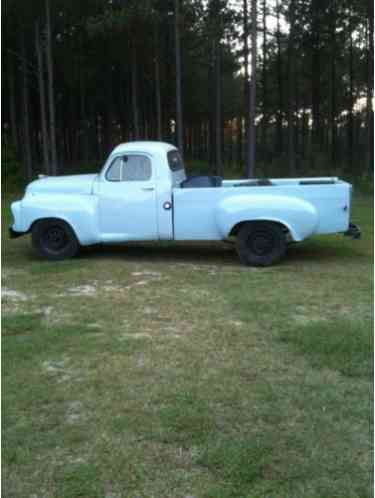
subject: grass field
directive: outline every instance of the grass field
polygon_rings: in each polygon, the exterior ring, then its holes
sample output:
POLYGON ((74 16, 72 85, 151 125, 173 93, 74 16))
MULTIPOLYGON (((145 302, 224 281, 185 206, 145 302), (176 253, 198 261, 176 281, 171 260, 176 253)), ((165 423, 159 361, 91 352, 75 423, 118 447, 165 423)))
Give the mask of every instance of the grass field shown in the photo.
POLYGON ((317 238, 291 248, 287 259, 279 266, 263 269, 241 267, 233 250, 226 247, 137 246, 87 249, 75 260, 53 263, 37 259, 31 251, 29 236, 9 242, 6 231, 9 220, 8 203, 3 205, 3 359, 2 364, 3 408, 3 494, 4 498, 321 498, 363 498, 372 496, 372 397, 373 221, 372 198, 356 198, 353 219, 362 226, 363 238, 356 242, 340 235, 317 238))

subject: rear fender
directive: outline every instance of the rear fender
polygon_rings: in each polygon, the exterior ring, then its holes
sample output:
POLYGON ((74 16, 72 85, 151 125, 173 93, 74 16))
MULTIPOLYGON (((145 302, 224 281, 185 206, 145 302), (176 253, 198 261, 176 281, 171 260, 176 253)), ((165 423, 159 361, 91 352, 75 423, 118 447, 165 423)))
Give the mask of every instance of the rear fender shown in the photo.
POLYGON ((223 238, 227 238, 235 226, 240 223, 250 221, 269 221, 281 224, 287 228, 294 242, 301 241, 313 234, 318 225, 318 214, 314 206, 310 203, 302 199, 288 196, 271 195, 263 194, 243 194, 225 198, 219 203, 216 216, 216 221, 220 232, 223 238))

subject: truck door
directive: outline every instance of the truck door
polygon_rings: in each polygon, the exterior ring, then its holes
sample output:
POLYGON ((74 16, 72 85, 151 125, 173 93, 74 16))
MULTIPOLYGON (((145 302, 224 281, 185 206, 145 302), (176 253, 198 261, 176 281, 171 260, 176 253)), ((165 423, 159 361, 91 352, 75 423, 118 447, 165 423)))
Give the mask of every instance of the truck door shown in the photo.
POLYGON ((139 153, 122 155, 114 158, 101 179, 99 187, 99 224, 102 240, 108 242, 112 241, 143 240, 153 240, 158 239, 158 234, 156 208, 156 173, 153 169, 150 157, 139 153))

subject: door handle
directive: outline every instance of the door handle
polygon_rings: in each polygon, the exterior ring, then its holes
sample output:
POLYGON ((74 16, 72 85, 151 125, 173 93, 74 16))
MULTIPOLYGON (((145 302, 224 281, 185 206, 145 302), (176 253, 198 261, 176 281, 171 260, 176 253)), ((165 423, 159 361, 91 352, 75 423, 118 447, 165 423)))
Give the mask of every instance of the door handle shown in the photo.
POLYGON ((155 189, 155 187, 151 186, 149 187, 142 187, 142 190, 145 191, 154 191, 155 189))

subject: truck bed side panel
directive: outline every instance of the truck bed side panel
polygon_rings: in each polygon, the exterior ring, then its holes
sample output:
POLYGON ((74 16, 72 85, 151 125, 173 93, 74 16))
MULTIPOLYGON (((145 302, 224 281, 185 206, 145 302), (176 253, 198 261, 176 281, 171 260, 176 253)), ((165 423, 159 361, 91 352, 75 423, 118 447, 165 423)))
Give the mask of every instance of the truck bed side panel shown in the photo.
POLYGON ((176 240, 220 240, 227 237, 234 225, 242 221, 267 220, 278 222, 286 226, 289 230, 294 240, 300 241, 314 234, 323 234, 341 232, 347 230, 349 223, 350 185, 344 182, 331 185, 295 185, 260 187, 235 187, 184 189, 174 189, 173 193, 174 205, 174 234, 176 240))

